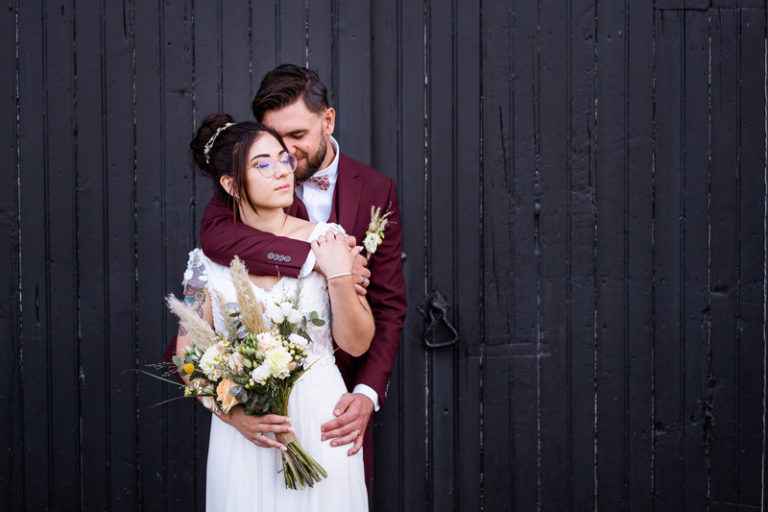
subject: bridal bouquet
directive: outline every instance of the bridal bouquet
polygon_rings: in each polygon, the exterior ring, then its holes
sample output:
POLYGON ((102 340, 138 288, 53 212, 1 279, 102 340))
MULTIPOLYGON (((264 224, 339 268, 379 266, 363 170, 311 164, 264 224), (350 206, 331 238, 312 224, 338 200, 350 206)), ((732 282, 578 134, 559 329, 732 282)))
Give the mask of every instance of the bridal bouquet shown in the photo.
MULTIPOLYGON (((288 401, 294 384, 309 367, 307 363, 307 345, 311 340, 305 329, 309 323, 320 326, 325 323, 314 310, 307 317, 296 308, 297 298, 284 300, 279 303, 266 305, 266 312, 270 325, 265 325, 262 305, 255 299, 246 268, 236 257, 231 264, 231 274, 237 294, 239 311, 230 310, 222 298, 217 296, 221 315, 231 320, 226 333, 216 332, 192 310, 172 295, 168 297, 169 308, 179 317, 181 325, 190 333, 191 343, 184 351, 184 361, 174 355, 174 364, 189 377, 191 384, 185 387, 185 396, 200 397, 204 405, 214 413, 229 413, 234 406, 242 405, 246 415, 287 414, 288 401)), ((300 445, 293 432, 276 433, 276 438, 288 448, 282 452, 282 466, 286 488, 299 489, 319 481, 328 474, 300 445)))

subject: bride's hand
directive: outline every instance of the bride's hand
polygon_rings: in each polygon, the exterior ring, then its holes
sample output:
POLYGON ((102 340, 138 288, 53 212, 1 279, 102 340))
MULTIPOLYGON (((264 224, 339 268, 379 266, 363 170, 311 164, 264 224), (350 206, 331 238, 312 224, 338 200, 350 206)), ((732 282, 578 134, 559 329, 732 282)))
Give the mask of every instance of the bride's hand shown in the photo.
POLYGON ((331 231, 313 241, 311 245, 317 260, 317 267, 326 277, 351 272, 357 256, 362 248, 358 247, 350 247, 347 242, 347 238, 344 234, 331 231))
POLYGON ((283 444, 275 440, 271 435, 267 435, 268 432, 286 432, 293 431, 293 427, 290 424, 288 417, 272 414, 261 416, 254 416, 246 415, 242 407, 238 406, 233 409, 231 415, 226 414, 222 414, 218 416, 223 421, 235 427, 244 437, 258 446, 263 447, 271 447, 283 450, 287 449, 283 444))

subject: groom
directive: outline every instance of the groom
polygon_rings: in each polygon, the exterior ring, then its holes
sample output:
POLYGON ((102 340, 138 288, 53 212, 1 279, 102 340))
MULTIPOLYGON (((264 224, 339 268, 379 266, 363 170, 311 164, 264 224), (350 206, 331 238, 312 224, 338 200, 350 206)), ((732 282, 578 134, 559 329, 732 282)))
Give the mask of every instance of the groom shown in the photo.
MULTIPOLYGON (((402 267, 401 221, 395 182, 377 171, 341 153, 338 142, 332 137, 336 111, 328 105, 326 88, 313 70, 285 63, 266 74, 252 103, 254 117, 279 133, 291 153, 297 157, 295 198, 288 213, 315 222, 337 222, 359 242, 364 239, 373 207, 381 208, 381 212, 391 211, 383 242, 369 261, 370 281, 363 276, 358 284, 365 286, 375 318, 376 332, 369 350, 365 355, 355 358, 339 350, 335 353, 337 364, 351 393, 344 394, 333 411, 336 418, 322 426, 322 438, 337 446, 354 443, 348 452, 351 456, 364 446, 366 481, 370 482, 372 459, 371 413, 383 405, 389 377, 393 368, 407 307, 405 285, 402 267)), ((271 235, 233 222, 233 213, 222 198, 215 194, 206 208, 201 227, 200 242, 205 255, 225 266, 238 254, 251 273, 296 277, 311 270, 315 260, 307 243, 271 235)))

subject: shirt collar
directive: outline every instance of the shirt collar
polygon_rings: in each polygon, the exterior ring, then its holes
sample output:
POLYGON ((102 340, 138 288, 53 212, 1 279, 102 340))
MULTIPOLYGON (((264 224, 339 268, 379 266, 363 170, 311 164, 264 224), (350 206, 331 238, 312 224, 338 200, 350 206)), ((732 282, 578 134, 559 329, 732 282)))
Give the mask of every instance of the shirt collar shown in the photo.
POLYGON ((321 176, 326 175, 329 179, 332 184, 336 182, 338 171, 338 167, 340 151, 338 143, 333 136, 330 136, 330 142, 335 154, 334 158, 327 168, 318 170, 313 176, 321 176))

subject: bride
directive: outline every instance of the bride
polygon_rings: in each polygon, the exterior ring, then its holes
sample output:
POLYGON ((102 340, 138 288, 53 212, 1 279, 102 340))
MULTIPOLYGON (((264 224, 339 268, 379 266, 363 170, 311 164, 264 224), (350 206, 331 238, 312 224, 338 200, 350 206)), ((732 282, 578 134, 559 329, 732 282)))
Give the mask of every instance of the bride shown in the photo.
MULTIPOLYGON (((278 415, 248 416, 239 405, 228 414, 213 414, 207 462, 206 511, 364 511, 368 509, 362 452, 348 457, 346 449, 321 442, 321 425, 333 418, 332 409, 346 389, 334 359, 332 343, 356 357, 366 352, 374 335, 374 321, 367 302, 355 292, 351 271, 358 248, 349 248, 341 227, 335 224, 313 223, 289 216, 284 211, 293 201, 295 159, 290 155, 278 134, 258 122, 236 122, 227 114, 215 114, 204 120, 191 144, 195 164, 212 179, 218 191, 227 197, 245 225, 277 235, 310 242, 321 274, 313 271, 302 279, 250 275, 255 296, 265 305, 298 295, 298 306, 301 311, 317 311, 326 322, 323 326, 309 325, 306 330, 312 339, 308 351, 312 366, 295 384, 290 398, 287 417, 278 415), (312 487, 299 491, 285 488, 283 475, 279 474, 282 444, 275 439, 275 433, 294 432, 304 449, 322 465, 329 475, 312 487)), ((198 248, 190 253, 188 267, 184 275, 185 302, 218 331, 226 330, 216 302, 223 299, 230 308, 236 305, 236 294, 227 268, 214 263, 198 248)), ((183 360, 183 351, 190 343, 189 333, 179 328, 177 355, 183 360)))

